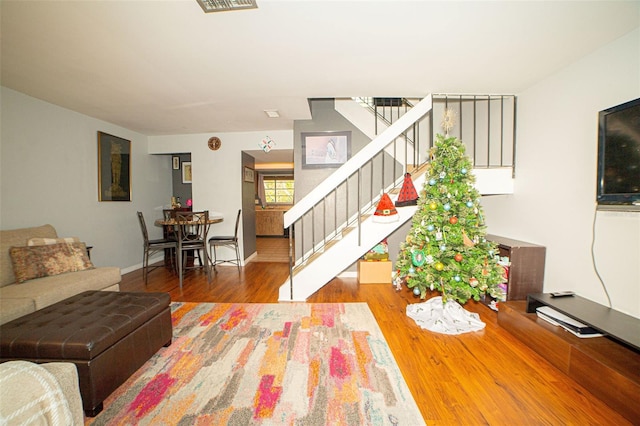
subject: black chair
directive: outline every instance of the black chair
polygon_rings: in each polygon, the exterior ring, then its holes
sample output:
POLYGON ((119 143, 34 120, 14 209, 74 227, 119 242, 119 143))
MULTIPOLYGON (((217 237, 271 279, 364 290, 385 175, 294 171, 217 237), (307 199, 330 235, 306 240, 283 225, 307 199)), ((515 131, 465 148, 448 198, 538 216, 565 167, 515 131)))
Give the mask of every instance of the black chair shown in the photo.
POLYGON ((210 249, 213 256, 212 264, 215 270, 216 265, 224 263, 236 264, 239 270, 241 265, 240 260, 240 255, 238 241, 238 232, 241 215, 241 208, 237 214, 234 235, 230 236, 226 235, 216 236, 212 236, 209 240, 210 249), (234 248, 236 255, 235 259, 217 259, 216 247, 225 247, 234 248))
POLYGON ((143 214, 138 211, 137 214, 143 236, 144 243, 143 262, 143 278, 146 286, 148 278, 148 273, 153 270, 159 267, 164 267, 164 265, 149 266, 149 257, 161 251, 166 253, 167 248, 170 251, 172 258, 171 266, 175 266, 175 255, 178 245, 176 240, 162 239, 157 239, 149 240, 148 232, 143 214))
MULTIPOLYGON (((163 232, 166 239, 173 240, 177 242, 178 238, 177 234, 177 230, 175 226, 165 225, 163 232)), ((163 209, 163 218, 165 222, 169 222, 175 219, 175 215, 176 211, 172 209, 163 209)))
POLYGON ((211 271, 207 247, 206 240, 210 225, 208 215, 208 211, 201 211, 199 212, 176 212, 175 218, 178 230, 178 261, 179 281, 180 287, 182 290, 184 272, 188 269, 200 268, 204 268, 207 274, 208 282, 211 282, 211 271), (194 253, 193 266, 187 266, 187 259, 186 252, 194 253), (199 266, 195 266, 195 256, 197 256, 200 264, 199 266), (204 250, 203 256, 199 253, 204 250))

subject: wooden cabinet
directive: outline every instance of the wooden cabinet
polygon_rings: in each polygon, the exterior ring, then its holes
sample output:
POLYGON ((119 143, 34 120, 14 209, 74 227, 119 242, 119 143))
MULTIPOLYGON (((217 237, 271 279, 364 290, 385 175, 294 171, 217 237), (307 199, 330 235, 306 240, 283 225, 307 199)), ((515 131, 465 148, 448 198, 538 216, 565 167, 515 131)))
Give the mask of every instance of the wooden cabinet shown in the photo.
POLYGON ((256 210, 256 235, 261 236, 284 236, 284 210, 274 210, 266 209, 264 210, 256 210))
POLYGON ((508 272, 508 276, 506 300, 525 300, 530 293, 542 293, 543 287, 546 247, 534 244, 498 236, 492 235, 486 235, 487 240, 491 241, 497 244, 500 253, 500 257, 508 257, 510 264, 508 272))

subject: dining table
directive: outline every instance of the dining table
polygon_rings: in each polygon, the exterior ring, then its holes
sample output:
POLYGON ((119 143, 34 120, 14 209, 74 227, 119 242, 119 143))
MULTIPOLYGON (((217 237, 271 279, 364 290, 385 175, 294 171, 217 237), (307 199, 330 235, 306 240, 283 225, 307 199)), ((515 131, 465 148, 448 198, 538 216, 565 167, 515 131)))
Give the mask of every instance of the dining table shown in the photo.
MULTIPOLYGON (((175 217, 170 218, 164 218, 158 219, 154 221, 155 226, 170 227, 176 227, 179 223, 175 217)), ((211 212, 208 219, 207 224, 213 224, 222 222, 224 219, 223 214, 215 212, 211 212)), ((195 225, 201 222, 197 221, 194 221, 192 222, 186 222, 186 224, 193 224, 195 225)))
MULTIPOLYGON (((199 221, 190 221, 185 223, 179 222, 174 216, 169 218, 161 218, 155 220, 154 225, 163 227, 163 234, 164 238, 168 238, 171 235, 176 236, 177 234, 176 227, 180 224, 197 225, 202 223, 199 221)), ((207 224, 214 224, 223 222, 224 218, 222 214, 217 212, 210 212, 208 219, 207 224)), ((171 268, 171 257, 165 249, 165 266, 171 268)), ((193 255, 188 256, 188 263, 193 261, 193 255)))

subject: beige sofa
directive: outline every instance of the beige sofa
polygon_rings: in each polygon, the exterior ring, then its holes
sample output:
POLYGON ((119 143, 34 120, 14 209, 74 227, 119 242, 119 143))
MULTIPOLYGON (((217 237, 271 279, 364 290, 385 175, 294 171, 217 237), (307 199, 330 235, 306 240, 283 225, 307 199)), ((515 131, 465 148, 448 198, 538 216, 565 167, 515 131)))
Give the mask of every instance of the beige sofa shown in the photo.
POLYGON ((0 231, 0 325, 37 310, 58 302, 81 292, 93 290, 119 291, 119 284, 122 278, 119 267, 99 267, 47 276, 27 280, 18 284, 10 255, 10 247, 26 246, 28 241, 33 238, 41 238, 54 239, 58 237, 55 228, 49 224, 37 227, 0 231))

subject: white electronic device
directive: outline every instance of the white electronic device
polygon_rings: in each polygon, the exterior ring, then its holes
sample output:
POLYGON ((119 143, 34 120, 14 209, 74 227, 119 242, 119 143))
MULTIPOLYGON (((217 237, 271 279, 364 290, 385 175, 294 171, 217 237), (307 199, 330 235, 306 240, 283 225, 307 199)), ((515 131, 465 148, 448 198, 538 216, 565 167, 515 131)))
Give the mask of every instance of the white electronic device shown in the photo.
POLYGON ((570 332, 580 338, 601 337, 603 334, 589 326, 578 321, 559 312, 548 306, 543 306, 536 309, 538 317, 554 325, 559 326, 570 332))

